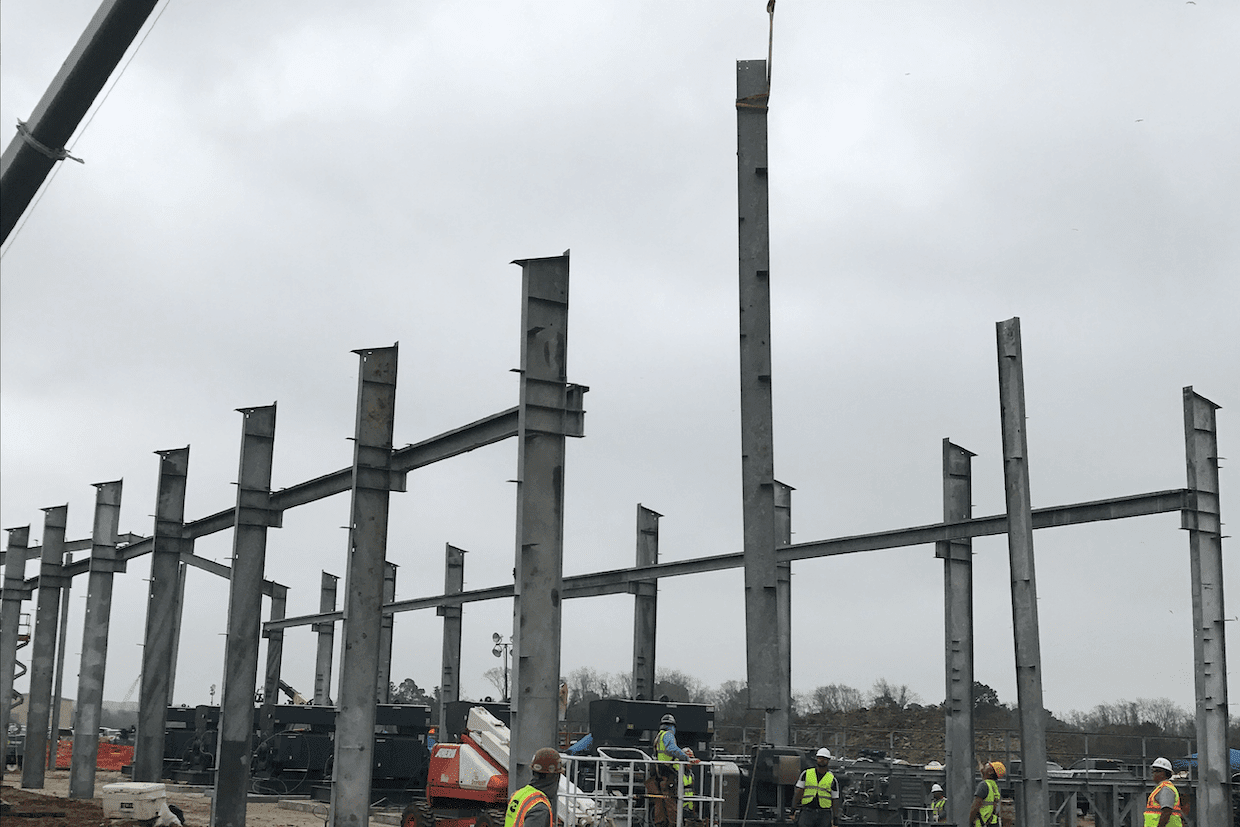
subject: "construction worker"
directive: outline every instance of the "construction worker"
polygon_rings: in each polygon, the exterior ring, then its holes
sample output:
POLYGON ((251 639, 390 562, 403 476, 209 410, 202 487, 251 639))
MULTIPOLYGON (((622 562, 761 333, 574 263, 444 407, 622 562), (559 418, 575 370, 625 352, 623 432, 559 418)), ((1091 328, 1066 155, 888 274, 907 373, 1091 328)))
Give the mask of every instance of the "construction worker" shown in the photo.
POLYGON ((946 822, 946 812, 945 807, 947 802, 943 787, 937 783, 932 785, 931 792, 931 809, 933 810, 935 822, 946 822))
POLYGON ((547 747, 537 750, 531 761, 532 781, 514 793, 507 807, 504 827, 555 827, 558 786, 562 767, 559 754, 554 748, 547 747))
POLYGON ((829 769, 831 754, 828 748, 820 748, 815 755, 815 766, 805 770, 798 779, 796 786, 799 792, 796 805, 793 812, 793 818, 799 827, 831 827, 838 822, 839 798, 839 788, 835 778, 829 769))
POLYGON ((675 806, 672 802, 676 796, 676 786, 677 772, 670 762, 679 761, 698 763, 698 759, 679 747, 676 741, 676 718, 670 713, 662 716, 659 730, 654 739, 654 749, 656 760, 655 773, 646 781, 647 791, 653 803, 652 810, 652 820, 655 827, 670 827, 675 824, 675 806))
POLYGON ((1178 790, 1170 780, 1172 769, 1170 762, 1165 757, 1159 757, 1153 761, 1151 769, 1153 779, 1156 785, 1148 797, 1143 822, 1146 827, 1183 827, 1183 817, 1178 790))
MULTIPOLYGON (((695 814, 694 795, 694 780, 692 772, 685 768, 682 773, 682 791, 683 813, 682 817, 685 822, 693 818, 695 814)), ((685 746, 684 751, 691 761, 697 760, 692 749, 685 746)))
POLYGON ((1000 795, 997 780, 1006 776, 1006 766, 1001 762, 995 761, 985 764, 982 768, 982 780, 976 788, 974 800, 970 811, 968 824, 972 827, 987 827, 1000 824, 1000 795))

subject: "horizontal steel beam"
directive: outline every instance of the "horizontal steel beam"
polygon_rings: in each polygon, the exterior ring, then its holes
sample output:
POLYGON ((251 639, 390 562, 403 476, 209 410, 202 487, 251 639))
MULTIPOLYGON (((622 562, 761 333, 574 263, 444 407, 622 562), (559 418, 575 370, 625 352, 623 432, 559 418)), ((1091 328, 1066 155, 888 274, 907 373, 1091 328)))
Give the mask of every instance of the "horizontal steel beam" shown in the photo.
MULTIPOLYGON (((1007 515, 998 515, 959 522, 937 524, 781 546, 776 552, 779 563, 837 555, 937 543, 951 540, 1007 533, 1007 515)), ((564 577, 562 595, 564 599, 628 593, 631 584, 658 579, 739 568, 743 565, 744 554, 734 553, 564 577)), ((1188 507, 1190 492, 1185 488, 1032 510, 1033 528, 1039 529, 1172 512, 1188 507)), ((508 585, 444 595, 424 597, 385 604, 383 615, 509 597, 514 595, 514 586, 508 585)), ((289 618, 264 623, 266 631, 342 620, 342 611, 289 618)))
MULTIPOLYGON (((401 474, 516 436, 518 408, 514 407, 422 441, 393 451, 391 464, 394 472, 401 474)), ((352 477, 352 466, 272 493, 269 508, 276 513, 350 490, 352 477)), ((232 528, 235 520, 235 508, 229 508, 185 524, 182 537, 195 539, 232 528)), ((118 551, 118 555, 127 561, 151 552, 153 548, 152 538, 128 534, 119 536, 117 541, 129 543, 118 551)), ((80 560, 65 568, 64 575, 71 577, 88 572, 89 560, 80 560)), ((210 567, 219 565, 195 556, 192 560, 183 558, 185 563, 211 571, 210 567)), ((90 549, 91 541, 86 539, 66 543, 66 551, 90 549)), ((40 548, 36 546, 26 550, 27 560, 39 557, 40 548)), ((25 589, 37 588, 38 580, 37 576, 25 580, 25 589)), ((264 594, 270 595, 270 587, 265 583, 264 594)))

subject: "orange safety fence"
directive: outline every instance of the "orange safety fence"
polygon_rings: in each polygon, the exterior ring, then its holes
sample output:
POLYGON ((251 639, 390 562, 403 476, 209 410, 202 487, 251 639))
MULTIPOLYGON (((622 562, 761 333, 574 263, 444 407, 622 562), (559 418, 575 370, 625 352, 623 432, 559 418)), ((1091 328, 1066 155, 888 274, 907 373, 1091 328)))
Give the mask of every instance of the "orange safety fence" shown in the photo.
MULTIPOLYGON (((122 767, 133 763, 134 745, 123 745, 101 742, 98 747, 98 752, 96 765, 98 769, 120 771, 122 767)), ((57 752, 56 769, 69 769, 71 765, 72 749, 72 740, 59 740, 57 744, 57 752)))

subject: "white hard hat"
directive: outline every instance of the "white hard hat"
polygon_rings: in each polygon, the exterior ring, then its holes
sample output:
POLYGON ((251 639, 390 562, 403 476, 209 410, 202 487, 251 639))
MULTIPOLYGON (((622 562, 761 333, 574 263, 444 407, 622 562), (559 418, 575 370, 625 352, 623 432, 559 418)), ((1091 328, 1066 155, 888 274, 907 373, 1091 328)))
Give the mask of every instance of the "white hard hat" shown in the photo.
POLYGON ((1152 763, 1152 769, 1161 769, 1165 771, 1170 775, 1172 772, 1172 766, 1168 759, 1162 757, 1158 757, 1152 763))
POLYGON ((931 792, 943 792, 943 788, 937 783, 932 785, 931 792))
POLYGON ((829 749, 825 748, 820 748, 816 753, 816 758, 824 758, 829 759, 832 757, 829 749))

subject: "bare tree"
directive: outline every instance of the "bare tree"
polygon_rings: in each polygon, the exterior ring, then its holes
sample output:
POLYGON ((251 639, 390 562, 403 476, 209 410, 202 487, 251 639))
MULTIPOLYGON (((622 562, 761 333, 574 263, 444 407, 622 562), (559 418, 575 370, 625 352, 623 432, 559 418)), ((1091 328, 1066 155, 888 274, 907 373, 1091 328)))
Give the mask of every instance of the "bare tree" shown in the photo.
POLYGON ((875 706, 893 706, 902 710, 911 704, 920 703, 920 697, 910 690, 907 685, 895 685, 889 682, 884 678, 879 678, 874 684, 870 693, 870 701, 875 706))
POLYGON ((862 708, 865 700, 863 694, 855 688, 840 684, 829 684, 815 689, 809 700, 810 708, 815 712, 848 712, 862 708))

